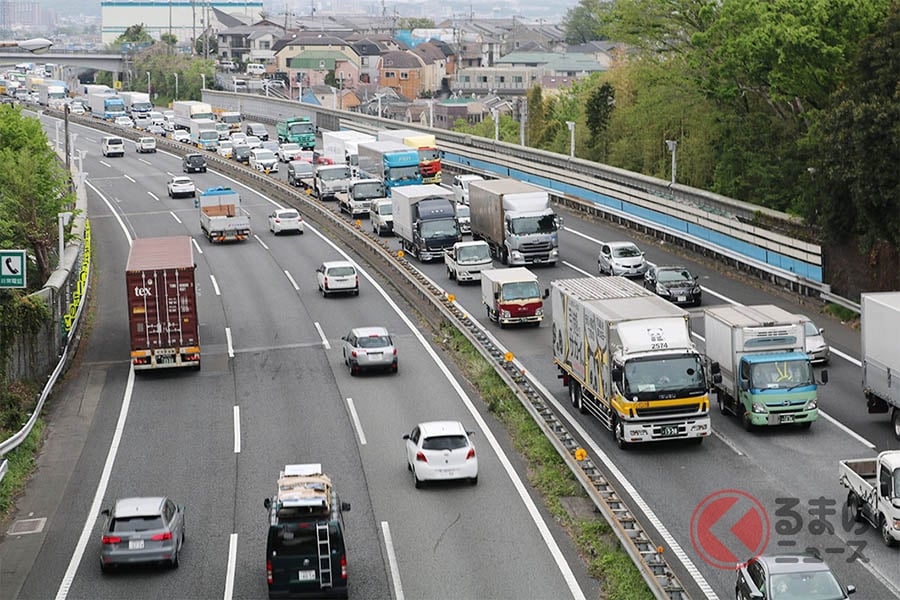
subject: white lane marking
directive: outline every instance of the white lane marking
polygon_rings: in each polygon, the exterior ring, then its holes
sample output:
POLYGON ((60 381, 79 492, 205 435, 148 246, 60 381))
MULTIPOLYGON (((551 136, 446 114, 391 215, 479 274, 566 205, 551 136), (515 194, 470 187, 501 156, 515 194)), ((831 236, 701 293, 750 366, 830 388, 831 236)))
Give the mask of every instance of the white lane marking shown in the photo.
POLYGON ((159 201, 159 197, 157 196, 152 192, 149 191, 147 192, 155 201, 159 201))
POLYGON ((705 293, 716 297, 730 304, 740 305, 741 303, 711 289, 705 286, 701 286, 701 290, 705 293))
POLYGON ((599 245, 603 242, 599 240, 588 235, 568 227, 564 227, 563 229, 568 232, 587 240, 595 243, 599 245))
POLYGON ((180 224, 183 223, 174 211, 170 211, 170 213, 175 220, 180 224))
POLYGON ((745 456, 745 453, 738 449, 738 447, 728 438, 722 434, 713 427, 712 433, 723 443, 727 446, 732 449, 735 454, 739 456, 745 456))
POLYGON ((265 242, 256 234, 253 234, 253 236, 264 249, 269 250, 269 248, 265 242))
POLYGON ((391 575, 394 591, 394 600, 404 600, 404 595, 400 579, 399 569, 388 523, 387 521, 382 521, 381 526, 388 558, 391 575))
POLYGON ((299 291, 299 286, 290 273, 286 270, 283 271, 296 291, 299 291))
POLYGON ((113 206, 103 193, 88 181, 84 181, 86 185, 97 194, 106 205, 121 228, 130 247, 132 246, 132 237, 126 225, 117 211, 113 207, 113 206))
POLYGON ((357 431, 358 437, 359 437, 360 445, 366 445, 367 442, 363 431, 362 426, 353 402, 352 398, 349 397, 346 399, 353 423, 357 431))
POLYGON ((323 345, 326 350, 330 350, 330 345, 325 335, 323 330, 318 322, 315 322, 314 325, 320 336, 323 345))
POLYGON ((567 261, 562 261, 562 264, 586 276, 590 277, 594 275, 567 261))
POLYGON ((111 165, 108 163, 102 160, 98 161, 103 165, 109 168, 111 168, 111 165))
POLYGON ((226 327, 225 330, 227 343, 228 355, 230 359, 235 357, 232 341, 232 335, 230 327, 226 327))
POLYGON ((240 410, 239 406, 233 406, 234 428, 234 453, 237 454, 241 452, 241 433, 240 414, 240 410))
POLYGON ((122 175, 127 179, 133 183, 136 183, 136 180, 126 174, 122 175))
POLYGON ((235 574, 236 570, 236 559, 238 535, 237 533, 231 533, 229 540, 229 546, 227 562, 226 579, 223 600, 231 600, 233 596, 235 574))
MULTIPOLYGON (((120 412, 112 440, 95 494, 84 525, 71 559, 56 594, 56 600, 65 600, 68 594, 94 528, 95 523, 99 515, 123 433, 131 401, 134 383, 134 367, 130 368, 120 412)), ((130 244, 132 238, 128 237, 130 244)))
POLYGON ((873 450, 876 449, 876 445, 872 443, 865 438, 848 427, 836 419, 827 414, 820 407, 819 411, 819 415, 864 445, 873 450))
POLYGON ((140 161, 146 163, 144 164, 151 165, 151 167, 153 163, 150 162, 143 158, 139 158, 140 161))
POLYGON ((410 330, 444 375, 448 382, 454 389, 494 452, 514 487, 552 557, 574 600, 587 600, 571 568, 521 479, 492 431, 460 384, 432 346, 428 342, 422 333, 383 288, 342 249, 316 229, 311 227, 309 229, 348 261, 353 263, 363 276, 383 298, 410 330))
POLYGON ((832 347, 830 349, 831 353, 845 360, 858 367, 862 367, 861 361, 838 350, 832 347))
POLYGON ((192 236, 191 240, 195 248, 198 252, 198 253, 202 255, 203 251, 200 247, 196 240, 192 236))
POLYGON ((217 281, 214 275, 210 274, 210 278, 216 295, 220 297, 221 294, 217 281))

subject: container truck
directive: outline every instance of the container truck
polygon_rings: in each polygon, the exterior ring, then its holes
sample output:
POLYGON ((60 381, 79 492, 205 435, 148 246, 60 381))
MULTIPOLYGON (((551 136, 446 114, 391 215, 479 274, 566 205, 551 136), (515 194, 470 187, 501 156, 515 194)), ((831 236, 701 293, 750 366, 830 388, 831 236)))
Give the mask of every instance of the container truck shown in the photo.
POLYGON ((851 516, 856 522, 867 522, 879 530, 884 544, 888 546, 895 546, 900 539, 900 450, 880 452, 875 458, 852 459, 839 461, 839 479, 842 485, 848 489, 847 505, 851 516))
POLYGON ((221 242, 229 240, 242 241, 248 238, 250 234, 250 217, 242 208, 239 194, 230 188, 224 187, 214 187, 206 190, 200 194, 196 201, 199 208, 201 229, 210 242, 221 242))
POLYGON ((385 192, 383 184, 380 180, 374 179, 351 179, 347 193, 338 196, 339 207, 342 212, 346 212, 351 218, 368 215, 372 203, 385 198, 385 192))
POLYGON ((525 267, 498 269, 489 269, 481 271, 481 280, 482 302, 485 307, 489 320, 496 322, 502 328, 511 324, 529 323, 539 326, 543 318, 544 310, 543 301, 548 295, 548 291, 541 292, 537 277, 525 267))
POLYGON ((297 143, 305 150, 311 150, 315 148, 316 142, 316 129, 314 123, 307 117, 297 116, 295 117, 290 117, 276 123, 276 134, 279 143, 297 143))
POLYGON ((327 131, 322 133, 323 155, 338 164, 348 164, 351 168, 351 172, 354 177, 358 177, 358 144, 364 142, 371 142, 376 141, 376 137, 360 132, 348 130, 341 131, 327 131))
POLYGON ((214 120, 214 114, 211 105, 205 102, 193 101, 173 101, 174 121, 174 127, 177 129, 191 130, 191 120, 198 119, 205 119, 214 120))
POLYGON ((190 236, 142 238, 134 240, 127 262, 125 277, 126 281, 132 365, 135 371, 142 370, 189 367, 199 369, 201 361, 195 280, 195 267, 192 251, 192 240, 190 236))
POLYGON ((452 191, 433 184, 395 187, 391 195, 394 234, 400 239, 402 249, 424 262, 443 258, 443 250, 462 240, 455 214, 455 204, 452 191))
POLYGON ((215 151, 218 147, 219 137, 219 133, 216 129, 216 121, 209 119, 192 119, 190 123, 190 143, 198 148, 206 150, 215 151))
POLYGON ((409 129, 399 129, 397 130, 386 130, 378 131, 376 135, 378 141, 395 141, 417 150, 419 157, 419 170, 423 179, 423 183, 431 183, 440 184, 442 175, 441 160, 440 153, 437 147, 436 137, 432 134, 419 132, 409 129))
POLYGON ((674 440, 691 440, 698 444, 711 434, 708 387, 702 356, 692 344, 688 312, 623 277, 588 277, 552 281, 551 296, 553 359, 574 408, 597 418, 611 433, 618 446, 623 449, 634 443, 674 440))
POLYGON ((881 292, 875 293, 861 294, 861 330, 862 376, 864 394, 867 401, 868 412, 873 414, 890 412, 893 431, 896 438, 900 440, 900 382, 893 386, 893 375, 900 372, 900 354, 897 350, 897 341, 900 337, 900 292, 881 292))
POLYGON ((101 93, 93 93, 88 95, 88 99, 92 115, 95 117, 107 120, 111 120, 121 116, 125 116, 125 109, 123 100, 119 96, 101 93))
POLYGON ((154 108, 148 93, 129 91, 118 93, 123 99, 127 113, 133 118, 140 114, 148 115, 154 108))
POLYGON ((419 172, 419 159, 417 151, 397 142, 380 142, 376 141, 359 143, 358 147, 360 176, 382 180, 389 196, 396 187, 411 185, 422 185, 422 178, 419 172))
POLYGON ((480 280, 482 271, 492 268, 493 265, 488 245, 482 241, 467 241, 455 243, 451 248, 444 249, 444 257, 448 278, 460 283, 480 280))
POLYGON ((65 85, 60 82, 55 83, 51 82, 45 82, 37 85, 38 103, 43 106, 57 109, 61 109, 65 105, 67 98, 67 90, 65 85))
POLYGON ((471 227, 473 239, 486 241, 491 247, 492 255, 504 264, 516 265, 535 264, 555 264, 559 261, 558 236, 560 220, 551 207, 548 193, 534 185, 508 178, 468 182, 471 227))
MULTIPOLYGON (((731 413, 738 417, 747 431, 756 426, 771 426, 785 424, 796 424, 807 429, 818 417, 817 400, 817 385, 809 357, 805 351, 805 333, 802 319, 774 305, 745 306, 737 305, 724 305, 707 308, 704 312, 707 365, 710 373, 720 375, 713 382, 720 411, 724 414, 731 413)), ((827 383, 828 371, 822 371, 821 383, 827 383)))

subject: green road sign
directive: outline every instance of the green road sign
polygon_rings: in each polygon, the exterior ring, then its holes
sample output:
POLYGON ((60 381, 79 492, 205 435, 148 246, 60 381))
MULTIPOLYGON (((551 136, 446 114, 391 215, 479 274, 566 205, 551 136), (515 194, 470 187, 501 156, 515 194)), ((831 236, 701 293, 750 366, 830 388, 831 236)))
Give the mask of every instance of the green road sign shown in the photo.
POLYGON ((26 288, 26 250, 0 250, 0 288, 26 288))

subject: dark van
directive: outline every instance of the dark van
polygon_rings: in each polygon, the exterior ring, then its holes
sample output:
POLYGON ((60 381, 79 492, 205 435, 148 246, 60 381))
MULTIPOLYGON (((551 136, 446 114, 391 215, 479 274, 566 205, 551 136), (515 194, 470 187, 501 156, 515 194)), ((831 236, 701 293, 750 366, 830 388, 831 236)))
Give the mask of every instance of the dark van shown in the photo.
POLYGON ((198 153, 189 153, 184 156, 182 162, 183 172, 187 173, 196 172, 207 172, 207 162, 205 157, 198 153))
POLYGON ((328 476, 321 473, 321 465, 317 464, 286 465, 279 478, 276 497, 265 499, 264 505, 269 510, 269 525, 266 549, 266 569, 269 598, 348 598, 348 573, 347 556, 343 532, 344 528, 343 511, 350 511, 350 504, 340 500, 328 476))

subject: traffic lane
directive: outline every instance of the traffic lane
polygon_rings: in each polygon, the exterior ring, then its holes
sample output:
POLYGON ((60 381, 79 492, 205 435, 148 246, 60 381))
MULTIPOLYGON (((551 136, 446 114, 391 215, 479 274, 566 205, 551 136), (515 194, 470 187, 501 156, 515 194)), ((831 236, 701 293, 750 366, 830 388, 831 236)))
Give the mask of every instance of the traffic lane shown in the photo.
POLYGON ((275 494, 278 475, 286 464, 319 463, 332 480, 342 500, 351 503, 351 511, 344 514, 349 577, 352 595, 369 598, 386 598, 390 596, 380 537, 366 486, 367 476, 361 464, 353 430, 328 360, 320 347, 240 351, 235 356, 235 379, 241 395, 241 451, 238 458, 237 499, 235 506, 238 540, 234 598, 260 598, 266 595, 265 551, 268 522, 263 500, 275 494))

